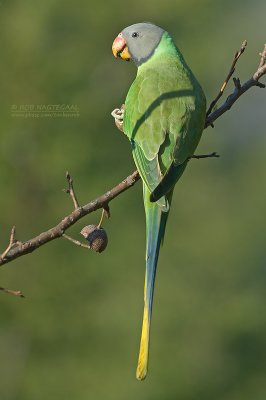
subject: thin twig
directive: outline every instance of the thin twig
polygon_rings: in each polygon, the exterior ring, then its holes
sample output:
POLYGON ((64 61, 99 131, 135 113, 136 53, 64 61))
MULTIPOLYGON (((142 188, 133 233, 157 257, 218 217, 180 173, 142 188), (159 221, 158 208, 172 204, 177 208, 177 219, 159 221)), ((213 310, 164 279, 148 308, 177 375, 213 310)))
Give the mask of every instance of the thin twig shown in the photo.
POLYGON ((13 226, 11 230, 9 242, 9 245, 8 246, 1 255, 0 258, 0 260, 5 258, 5 257, 16 242, 15 237, 15 226, 13 226))
POLYGON ((1 287, 0 286, 0 291, 2 291, 6 293, 10 294, 17 297, 25 298, 25 297, 21 291, 17 291, 8 289, 1 287))
MULTIPOLYGON (((263 51, 260 54, 259 52, 260 58, 260 62, 257 70, 253 76, 253 79, 256 81, 258 81, 262 75, 263 76, 266 72, 266 45, 265 43, 263 51)), ((265 87, 265 85, 261 86, 259 87, 265 87)))
POLYGON ((78 209, 79 207, 79 205, 76 194, 75 193, 73 184, 73 180, 70 175, 68 171, 66 173, 66 178, 68 182, 68 187, 67 189, 63 189, 63 191, 67 193, 71 196, 74 206, 75 209, 78 209))
POLYGON ((103 222, 104 217, 106 212, 105 209, 102 209, 102 212, 100 220, 98 225, 98 229, 99 227, 100 229, 103 222))
POLYGON ((62 234, 62 238, 63 237, 68 240, 75 244, 76 245, 83 248, 90 249, 90 246, 86 244, 84 244, 81 242, 65 234, 62 234))
POLYGON ((226 78, 225 79, 216 98, 212 101, 207 111, 206 116, 207 117, 209 116, 213 109, 216 104, 223 94, 226 87, 235 70, 236 63, 244 52, 246 48, 247 44, 247 43, 246 39, 242 44, 240 50, 236 52, 231 66, 226 78))
POLYGON ((195 155, 191 156, 190 159, 197 159, 212 158, 218 158, 221 156, 215 152, 214 152, 209 154, 195 155))
POLYGON ((256 71, 251 78, 242 85, 241 84, 239 79, 237 78, 234 80, 235 88, 234 92, 228 96, 224 103, 218 108, 210 113, 206 115, 205 128, 209 126, 213 126, 214 121, 217 119, 227 111, 230 110, 233 105, 238 99, 242 95, 248 90, 252 87, 256 86, 261 88, 265 88, 265 84, 261 83, 259 79, 266 74, 266 43, 263 50, 260 54, 260 59, 258 67, 256 71))

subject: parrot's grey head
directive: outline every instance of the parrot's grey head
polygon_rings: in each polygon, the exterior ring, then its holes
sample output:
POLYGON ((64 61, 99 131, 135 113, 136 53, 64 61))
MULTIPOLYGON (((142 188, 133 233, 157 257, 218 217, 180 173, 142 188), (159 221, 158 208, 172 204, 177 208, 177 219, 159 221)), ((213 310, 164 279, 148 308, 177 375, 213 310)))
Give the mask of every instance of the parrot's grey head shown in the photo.
POLYGON ((165 31, 161 28, 151 23, 146 22, 144 23, 138 23, 130 26, 124 29, 116 38, 113 43, 112 50, 115 57, 119 57, 126 60, 130 60, 132 58, 138 67, 151 56, 160 42, 162 36, 165 31))

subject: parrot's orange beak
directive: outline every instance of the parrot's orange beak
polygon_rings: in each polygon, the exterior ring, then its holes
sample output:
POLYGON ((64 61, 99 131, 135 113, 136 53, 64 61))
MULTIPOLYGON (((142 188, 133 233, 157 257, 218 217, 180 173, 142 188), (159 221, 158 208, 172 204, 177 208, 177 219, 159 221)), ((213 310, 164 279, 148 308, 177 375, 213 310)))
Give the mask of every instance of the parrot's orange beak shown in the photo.
POLYGON ((116 37, 116 38, 113 43, 112 48, 112 50, 114 57, 118 58, 118 57, 123 59, 127 61, 129 61, 131 57, 128 50, 127 44, 121 33, 116 37))

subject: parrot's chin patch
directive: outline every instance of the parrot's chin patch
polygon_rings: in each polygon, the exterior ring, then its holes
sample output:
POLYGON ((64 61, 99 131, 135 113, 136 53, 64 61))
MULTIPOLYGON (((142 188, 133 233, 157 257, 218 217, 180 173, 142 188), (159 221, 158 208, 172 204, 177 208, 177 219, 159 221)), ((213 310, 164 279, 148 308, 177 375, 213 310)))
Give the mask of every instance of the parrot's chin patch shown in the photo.
POLYGON ((126 46, 120 50, 117 54, 117 58, 118 57, 127 61, 130 61, 131 57, 127 46, 126 46))

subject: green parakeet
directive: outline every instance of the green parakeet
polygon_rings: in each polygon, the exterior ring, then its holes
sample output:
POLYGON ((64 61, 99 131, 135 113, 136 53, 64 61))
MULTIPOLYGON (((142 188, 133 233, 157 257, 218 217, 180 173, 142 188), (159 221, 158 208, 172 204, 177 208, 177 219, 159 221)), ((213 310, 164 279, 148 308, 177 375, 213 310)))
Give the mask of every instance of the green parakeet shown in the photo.
POLYGON ((169 33, 152 23, 138 23, 125 28, 117 37, 113 43, 112 49, 114 56, 128 60, 132 59, 137 67, 137 75, 129 90, 126 98, 123 125, 124 132, 130 141, 134 160, 143 182, 143 193, 146 218, 146 269, 144 291, 144 311, 138 364, 136 374, 138 379, 143 380, 147 374, 150 328, 155 277, 160 247, 163 239, 174 187, 184 171, 189 159, 193 154, 199 142, 204 127, 206 108, 206 100, 201 87, 191 71, 169 33))

